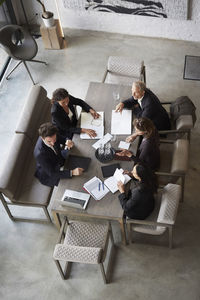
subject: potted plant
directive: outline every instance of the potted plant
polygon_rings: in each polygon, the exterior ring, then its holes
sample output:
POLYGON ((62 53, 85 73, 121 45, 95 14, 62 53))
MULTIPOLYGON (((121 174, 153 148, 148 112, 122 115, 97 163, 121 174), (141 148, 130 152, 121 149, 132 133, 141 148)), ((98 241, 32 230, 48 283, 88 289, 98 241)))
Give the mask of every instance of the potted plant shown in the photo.
POLYGON ((36 0, 37 2, 41 4, 43 12, 42 14, 42 18, 45 26, 48 27, 50 27, 54 25, 54 20, 53 13, 48 11, 47 12, 43 2, 39 0, 36 0))

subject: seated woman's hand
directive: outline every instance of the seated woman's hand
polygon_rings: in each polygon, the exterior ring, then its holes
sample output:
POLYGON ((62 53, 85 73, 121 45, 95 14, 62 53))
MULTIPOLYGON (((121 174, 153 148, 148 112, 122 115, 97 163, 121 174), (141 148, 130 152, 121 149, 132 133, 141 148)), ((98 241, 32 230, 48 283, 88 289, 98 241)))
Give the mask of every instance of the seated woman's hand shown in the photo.
POLYGON ((130 136, 128 136, 125 141, 128 143, 132 142, 134 139, 132 135, 130 136))
POLYGON ((124 184, 120 181, 118 181, 117 184, 118 188, 120 192, 120 193, 124 193, 125 192, 125 188, 124 184))
POLYGON ((92 138, 96 137, 96 135, 97 135, 95 131, 91 129, 84 129, 84 127, 81 131, 82 133, 86 133, 88 135, 92 138))
POLYGON ((74 142, 71 140, 66 140, 65 145, 65 150, 67 147, 68 150, 72 148, 74 146, 74 142))
POLYGON ((94 119, 98 119, 100 116, 95 110, 91 109, 90 108, 90 113, 93 117, 94 119))
POLYGON ((131 177, 133 176, 131 172, 127 170, 125 170, 124 169, 123 174, 128 175, 131 177))
POLYGON ((133 155, 132 152, 124 149, 125 150, 120 151, 122 152, 117 152, 116 155, 119 156, 124 156, 131 157, 133 155))

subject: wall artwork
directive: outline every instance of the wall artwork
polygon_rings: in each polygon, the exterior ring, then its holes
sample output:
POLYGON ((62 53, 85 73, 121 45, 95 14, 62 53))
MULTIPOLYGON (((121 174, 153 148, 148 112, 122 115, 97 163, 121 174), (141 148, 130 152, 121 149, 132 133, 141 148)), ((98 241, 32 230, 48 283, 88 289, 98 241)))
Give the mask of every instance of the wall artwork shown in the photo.
POLYGON ((62 0, 65 8, 70 9, 75 9, 89 11, 107 12, 125 14, 130 14, 135 15, 156 17, 160 18, 183 19, 187 19, 188 13, 188 4, 189 0, 162 0, 158 1, 154 0, 155 1, 141 0, 62 0))

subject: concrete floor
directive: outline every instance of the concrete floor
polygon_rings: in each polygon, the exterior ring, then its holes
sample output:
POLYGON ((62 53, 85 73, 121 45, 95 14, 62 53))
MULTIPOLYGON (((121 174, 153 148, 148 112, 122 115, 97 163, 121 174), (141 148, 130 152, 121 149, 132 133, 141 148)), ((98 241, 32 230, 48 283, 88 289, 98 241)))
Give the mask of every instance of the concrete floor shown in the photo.
MULTIPOLYGON (((93 300, 102 299, 131 299, 154 300, 167 299, 195 300, 200 299, 200 241, 199 236, 200 224, 199 211, 200 207, 199 199, 200 160, 199 156, 200 136, 199 125, 198 121, 192 133, 190 163, 185 189, 185 201, 180 205, 174 232, 174 250, 167 249, 167 235, 160 237, 147 237, 139 234, 135 238, 135 243, 125 247, 120 242, 120 233, 117 224, 113 224, 114 234, 116 245, 116 254, 112 277, 112 283, 104 286, 98 266, 74 264, 70 278, 67 282, 61 279, 52 259, 52 255, 58 234, 54 225, 49 225, 22 223, 12 223, 0 203, 0 299, 31 300, 72 299, 76 300, 83 299, 93 300)), ((54 89, 60 87, 67 88, 72 95, 84 98, 90 81, 101 81, 109 55, 118 55, 131 56, 139 60, 144 60, 147 74, 147 86, 153 90, 162 100, 173 100, 180 95, 188 95, 197 107, 197 114, 199 119, 200 98, 199 82, 183 80, 184 55, 199 55, 200 44, 188 42, 126 36, 122 35, 82 31, 72 31, 66 30, 67 48, 60 50, 44 50, 41 39, 37 40, 39 47, 37 58, 48 62, 49 66, 31 63, 30 67, 33 77, 38 83, 46 88, 50 97, 54 89)), ((25 71, 21 65, 13 74, 9 81, 4 80, 1 86, 0 95, 0 125, 1 143, 0 160, 4 161, 25 99, 32 84, 25 71)))

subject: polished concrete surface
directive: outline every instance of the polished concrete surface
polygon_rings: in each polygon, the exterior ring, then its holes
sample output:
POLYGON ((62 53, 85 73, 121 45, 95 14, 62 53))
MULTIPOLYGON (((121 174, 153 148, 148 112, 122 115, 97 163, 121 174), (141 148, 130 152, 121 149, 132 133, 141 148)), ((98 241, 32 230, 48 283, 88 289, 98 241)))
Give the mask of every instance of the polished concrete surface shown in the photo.
MULTIPOLYGON (((174 248, 170 251, 167 246, 167 234, 161 237, 149 237, 139 234, 135 236, 135 243, 125 246, 120 243, 120 232, 117 224, 113 224, 114 236, 116 244, 116 253, 110 285, 104 285, 101 276, 98 266, 77 264, 73 266, 70 280, 62 281, 53 261, 52 256, 58 233, 54 225, 46 225, 11 221, 0 203, 0 299, 13 300, 39 299, 43 300, 64 299, 87 299, 91 300, 102 299, 131 299, 154 300, 167 299, 195 300, 200 299, 200 241, 199 237, 200 225, 199 212, 200 208, 199 199, 200 160, 199 155, 200 141, 199 124, 198 120, 192 133, 189 169, 186 179, 185 194, 185 201, 180 204, 174 234, 174 248)), ((67 88, 72 95, 84 98, 90 81, 101 81, 105 70, 107 60, 109 55, 131 56, 139 60, 144 60, 146 66, 147 84, 162 100, 173 100, 182 95, 188 95, 197 107, 197 115, 199 119, 200 98, 200 82, 196 81, 183 80, 184 55, 199 55, 200 44, 180 41, 176 41, 91 32, 87 31, 71 31, 66 31, 67 48, 60 50, 44 50, 41 38, 37 40, 39 47, 37 58, 48 62, 48 66, 33 63, 29 64, 31 72, 36 82, 46 88, 50 97, 54 89, 60 87, 67 88)), ((0 91, 0 124, 1 146, 0 157, 2 163, 5 159, 8 149, 24 103, 32 84, 25 70, 20 66, 13 74, 9 80, 3 80, 0 91)), ((27 213, 33 215, 32 211, 27 213)))

